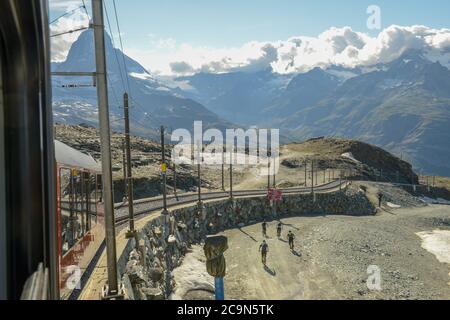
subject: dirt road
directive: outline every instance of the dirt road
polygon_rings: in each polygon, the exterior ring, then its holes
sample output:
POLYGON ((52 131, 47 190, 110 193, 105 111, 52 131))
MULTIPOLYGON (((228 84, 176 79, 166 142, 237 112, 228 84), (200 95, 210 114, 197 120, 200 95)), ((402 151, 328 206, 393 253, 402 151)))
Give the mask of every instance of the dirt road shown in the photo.
MULTIPOLYGON (((230 249, 226 252, 228 271, 225 280, 226 299, 417 299, 450 299, 450 261, 440 262, 435 254, 423 248, 419 233, 441 230, 448 236, 450 232, 450 206, 428 206, 423 208, 400 209, 389 213, 385 211, 373 217, 323 216, 300 217, 284 219, 283 240, 276 239, 276 221, 269 223, 267 240, 269 245, 268 265, 265 269, 262 265, 258 248, 263 238, 260 224, 223 232, 228 237, 230 249), (381 291, 367 289, 368 266, 375 266, 380 269, 381 283, 381 291), (286 241, 286 234, 290 229, 296 234, 295 252, 291 252, 286 241)), ((440 250, 450 250, 448 246, 441 244, 440 250)))

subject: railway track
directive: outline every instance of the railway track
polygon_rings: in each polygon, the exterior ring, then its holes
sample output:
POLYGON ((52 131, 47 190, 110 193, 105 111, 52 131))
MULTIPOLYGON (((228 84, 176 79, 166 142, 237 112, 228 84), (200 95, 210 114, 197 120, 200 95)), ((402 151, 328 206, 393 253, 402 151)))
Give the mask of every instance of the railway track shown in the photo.
MULTIPOLYGON (((156 197, 154 198, 143 199, 134 202, 135 218, 141 217, 151 212, 163 209, 163 197, 156 197)), ((198 195, 193 193, 179 195, 178 197, 173 196, 167 197, 167 209, 181 205, 197 203, 198 199, 198 195)), ((126 203, 115 204, 116 225, 120 226, 124 224, 128 221, 128 204, 126 203)), ((267 195, 267 190, 239 190, 233 192, 233 198, 252 197, 263 197, 267 195)), ((229 192, 211 192, 202 194, 202 200, 204 201, 226 199, 230 196, 229 192)), ((341 185, 346 186, 347 182, 334 181, 327 184, 317 186, 313 189, 317 192, 324 192, 336 189, 341 185)), ((300 194, 311 193, 311 187, 297 187, 295 188, 291 188, 281 189, 284 195, 300 194)))

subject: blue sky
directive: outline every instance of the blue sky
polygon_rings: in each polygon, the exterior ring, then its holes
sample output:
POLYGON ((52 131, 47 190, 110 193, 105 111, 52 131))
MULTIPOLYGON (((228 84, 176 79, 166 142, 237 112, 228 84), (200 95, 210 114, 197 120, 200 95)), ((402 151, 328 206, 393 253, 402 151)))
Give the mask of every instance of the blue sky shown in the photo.
MULTIPOLYGON (((366 33, 375 38, 381 30, 368 30, 366 24, 368 16, 366 12, 368 5, 378 5, 381 10, 382 29, 394 24, 403 26, 422 25, 437 29, 449 27, 450 1, 443 0, 425 1, 411 0, 407 1, 391 0, 376 1, 372 0, 321 0, 309 1, 287 0, 175 0, 116 0, 125 47, 136 57, 149 55, 157 50, 162 54, 184 44, 194 47, 222 48, 238 48, 252 41, 265 42, 273 42, 287 39, 294 36, 306 36, 315 37, 332 27, 340 27, 349 26, 355 31, 366 33)), ((81 4, 81 1, 71 0, 50 0, 51 17, 55 17, 68 8, 81 4)), ((112 0, 104 0, 112 16, 112 0)))
MULTIPOLYGON (((437 28, 450 27, 450 1, 441 0, 429 1, 410 0, 406 1, 342 0, 343 1, 329 0, 301 1, 295 0, 183 0, 116 0, 120 15, 122 31, 126 34, 127 44, 132 45, 143 45, 142 34, 153 34, 162 38, 173 38, 181 42, 186 42, 196 45, 221 46, 236 46, 252 40, 263 41, 274 41, 298 35, 315 36, 332 26, 336 27, 351 26, 354 30, 369 32, 366 27, 367 14, 366 10, 369 5, 378 5, 381 9, 383 27, 393 24, 404 25, 421 24, 437 28)), ((112 8, 112 0, 105 0, 106 4, 112 8)), ((61 10, 52 10, 53 15, 60 14, 61 10)), ((65 1, 61 0, 52 0, 51 3, 65 1)))

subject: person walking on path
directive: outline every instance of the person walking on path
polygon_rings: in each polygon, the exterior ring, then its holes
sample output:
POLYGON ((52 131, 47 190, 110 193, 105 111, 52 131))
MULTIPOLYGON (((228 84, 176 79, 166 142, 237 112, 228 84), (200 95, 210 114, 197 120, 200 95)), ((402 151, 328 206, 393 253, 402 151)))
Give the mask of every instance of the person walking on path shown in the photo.
POLYGON ((282 224, 280 221, 277 226, 277 236, 280 240, 281 236, 282 228, 282 224))
POLYGON ((295 236, 292 231, 289 231, 288 236, 289 248, 290 246, 291 251, 294 251, 294 244, 295 236))
POLYGON ((378 203, 379 201, 378 207, 381 208, 383 197, 383 195, 380 191, 378 194, 378 203))
POLYGON ((267 224, 265 220, 262 224, 262 231, 263 237, 267 237, 267 224))
POLYGON ((261 245, 260 244, 259 251, 261 252, 262 262, 264 266, 266 266, 267 256, 268 250, 269 252, 269 247, 266 241, 264 239, 261 245))

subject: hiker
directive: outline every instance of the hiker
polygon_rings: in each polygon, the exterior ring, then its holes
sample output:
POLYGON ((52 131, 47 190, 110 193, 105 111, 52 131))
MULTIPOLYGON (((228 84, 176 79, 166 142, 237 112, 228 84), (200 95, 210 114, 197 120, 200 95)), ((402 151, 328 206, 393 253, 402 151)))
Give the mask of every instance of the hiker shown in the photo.
POLYGON ((269 248, 267 243, 264 239, 261 245, 260 244, 259 251, 261 252, 262 258, 262 262, 265 266, 266 264, 267 253, 269 250, 269 248))
POLYGON ((281 238, 282 227, 282 223, 280 221, 277 226, 277 237, 280 238, 281 238))
POLYGON ((295 236, 292 231, 289 231, 287 238, 288 236, 288 239, 290 248, 293 252, 294 248, 294 244, 295 236))
POLYGON ((381 208, 383 198, 383 194, 381 193, 382 192, 378 193, 378 200, 379 204, 378 207, 381 208))
POLYGON ((262 233, 264 237, 267 237, 267 224, 265 220, 262 224, 262 233))

